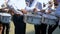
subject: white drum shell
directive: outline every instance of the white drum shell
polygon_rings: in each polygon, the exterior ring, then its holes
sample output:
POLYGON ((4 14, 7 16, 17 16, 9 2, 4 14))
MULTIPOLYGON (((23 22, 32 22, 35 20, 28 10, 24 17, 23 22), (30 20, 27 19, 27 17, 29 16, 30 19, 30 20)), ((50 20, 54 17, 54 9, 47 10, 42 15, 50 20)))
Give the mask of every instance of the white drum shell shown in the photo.
POLYGON ((50 15, 44 14, 42 20, 43 18, 43 22, 42 23, 50 25, 55 25, 57 20, 57 17, 50 15))
POLYGON ((58 18, 59 20, 58 24, 60 27, 60 17, 58 18))
POLYGON ((0 21, 3 23, 10 23, 11 19, 11 15, 8 13, 0 13, 0 21))
POLYGON ((55 15, 58 17, 60 17, 60 11, 55 11, 55 15))
POLYGON ((38 15, 29 14, 25 14, 24 17, 24 22, 27 23, 38 25, 42 24, 41 23, 42 17, 38 15))
POLYGON ((59 21, 58 25, 60 25, 60 18, 59 21))

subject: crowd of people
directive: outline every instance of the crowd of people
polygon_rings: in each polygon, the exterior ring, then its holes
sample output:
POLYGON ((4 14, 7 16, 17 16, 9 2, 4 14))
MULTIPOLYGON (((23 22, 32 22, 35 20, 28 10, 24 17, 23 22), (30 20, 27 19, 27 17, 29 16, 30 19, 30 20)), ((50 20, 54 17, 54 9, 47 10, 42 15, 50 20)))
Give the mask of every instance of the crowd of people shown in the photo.
MULTIPOLYGON (((42 13, 46 14, 50 14, 58 18, 58 20, 57 20, 55 25, 49 25, 48 29, 48 33, 47 31, 48 34, 52 34, 53 32, 57 27, 59 25, 60 28, 60 22, 59 24, 60 20, 59 22, 60 17, 59 19, 60 14, 59 10, 60 12, 60 0, 1 0, 0 3, 0 13, 6 13, 6 12, 12 15, 12 18, 11 18, 14 24, 15 28, 15 34, 26 34, 26 24, 23 19, 24 19, 24 14, 27 14, 29 12, 36 12, 40 11, 42 13), (8 9, 9 10, 4 10, 4 9, 8 9), (4 8, 3 9, 3 7, 4 7, 4 8), (55 13, 52 13, 53 12, 55 13)), ((35 33, 36 34, 46 34, 47 27, 48 25, 43 23, 39 24, 41 25, 34 25, 35 33)), ((4 23, 0 21, 0 34, 4 34, 5 26, 6 28, 6 34, 9 34, 10 26, 10 22, 8 23, 4 23)), ((37 13, 38 15, 40 14, 38 13, 37 13)))

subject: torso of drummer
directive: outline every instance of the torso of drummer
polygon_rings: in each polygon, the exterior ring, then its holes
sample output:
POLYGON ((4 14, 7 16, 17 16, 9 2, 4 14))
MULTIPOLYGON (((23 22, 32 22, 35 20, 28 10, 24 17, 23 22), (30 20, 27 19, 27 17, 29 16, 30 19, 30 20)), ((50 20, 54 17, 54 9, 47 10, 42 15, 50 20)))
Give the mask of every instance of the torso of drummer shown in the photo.
POLYGON ((50 0, 47 2, 45 2, 45 7, 42 8, 45 10, 45 13, 49 13, 49 15, 52 11, 53 9, 54 11, 54 6, 52 1, 50 0))
POLYGON ((58 6, 57 5, 55 13, 59 20, 59 24, 58 24, 60 27, 60 0, 57 0, 58 6))
POLYGON ((1 0, 0 3, 0 12, 4 11, 4 12, 8 10, 4 10, 7 8, 6 2, 7 4, 7 0, 1 0))
POLYGON ((36 0, 29 0, 31 1, 26 1, 27 7, 26 5, 26 10, 29 11, 40 11, 42 8, 42 3, 36 0))
MULTIPOLYGON (((26 7, 25 0, 9 0, 8 2, 8 6, 10 10, 13 10, 13 14, 14 12, 12 19, 14 23, 15 29, 15 34, 25 34, 26 25, 24 21, 23 20, 24 14, 26 14, 27 13, 25 9, 26 7), (22 27, 21 28, 21 26, 22 26, 22 27)), ((12 13, 12 12, 11 11, 11 13, 12 13)))
MULTIPOLYGON (((30 11, 30 12, 39 12, 37 14, 40 15, 41 13, 40 11, 42 10, 42 6, 43 5, 42 2, 40 0, 34 0, 31 5, 29 6, 29 4, 28 4, 28 6, 26 7, 26 10, 30 11)), ((43 33, 46 33, 46 29, 44 28, 44 31, 40 27, 46 26, 44 25, 42 26, 41 24, 38 25, 38 24, 37 25, 34 25, 34 28, 35 28, 35 34, 40 34, 41 33, 43 34, 43 33), (42 33, 43 32, 43 33, 42 33)), ((39 17, 37 16, 37 18, 39 17)), ((29 2, 28 2, 29 3, 29 2)), ((36 21, 36 20, 35 20, 36 21)), ((37 23, 37 22, 36 23, 37 23)))
POLYGON ((24 15, 22 14, 27 13, 25 9, 26 6, 25 1, 21 0, 9 0, 8 3, 8 8, 14 11, 12 12, 15 14, 24 15), (21 2, 19 1, 23 1, 23 3, 21 2))
POLYGON ((56 11, 55 12, 59 18, 60 12, 60 0, 57 0, 58 4, 57 8, 56 6, 56 11))

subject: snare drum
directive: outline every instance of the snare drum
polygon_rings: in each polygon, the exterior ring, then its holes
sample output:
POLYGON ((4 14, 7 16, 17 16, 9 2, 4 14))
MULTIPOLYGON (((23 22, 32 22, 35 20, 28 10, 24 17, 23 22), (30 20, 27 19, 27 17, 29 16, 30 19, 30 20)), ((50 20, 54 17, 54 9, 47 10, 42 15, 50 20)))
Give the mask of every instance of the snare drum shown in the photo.
POLYGON ((24 22, 27 23, 38 25, 42 24, 41 23, 42 17, 39 15, 27 14, 25 14, 24 17, 24 22))
POLYGON ((0 13, 0 21, 3 23, 10 23, 11 19, 11 15, 8 13, 0 13))
POLYGON ((60 11, 55 11, 55 15, 58 17, 60 17, 60 11))
POLYGON ((54 15, 44 14, 42 18, 42 23, 49 25, 55 25, 57 20, 57 17, 53 16, 54 15))
POLYGON ((60 18, 59 21, 58 25, 60 25, 60 18))

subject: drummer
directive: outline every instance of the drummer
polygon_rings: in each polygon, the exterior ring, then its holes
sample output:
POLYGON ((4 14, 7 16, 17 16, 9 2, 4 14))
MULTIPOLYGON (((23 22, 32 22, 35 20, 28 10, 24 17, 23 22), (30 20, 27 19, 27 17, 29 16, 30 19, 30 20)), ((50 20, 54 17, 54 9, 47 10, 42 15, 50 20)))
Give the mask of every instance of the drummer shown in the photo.
MULTIPOLYGON (((6 13, 8 11, 4 9, 7 7, 6 4, 7 0, 1 0, 0 3, 0 13, 6 13)), ((3 26, 3 30, 0 28, 2 31, 1 33, 4 34, 5 27, 6 25, 6 34, 9 34, 10 25, 9 24, 11 23, 4 23, 0 22, 4 25, 0 25, 3 26)))
MULTIPOLYGON (((39 2, 38 0, 30 0, 30 1, 33 1, 30 6, 30 4, 26 7, 26 10, 28 10, 28 11, 33 11, 34 10, 34 12, 41 11, 42 10, 42 6, 43 6, 42 2, 39 2), (34 9, 35 9, 35 10, 34 9)), ((35 28, 35 34, 46 34, 46 27, 48 26, 46 24, 41 24, 41 25, 34 25, 34 28, 35 28)), ((29 1, 28 2, 29 3, 29 1)), ((40 13, 40 12, 39 12, 40 13)))
MULTIPOLYGON (((4 0, 1 0, 0 3, 0 13, 3 12, 2 9, 2 5, 4 4, 4 0)), ((0 34, 2 34, 3 26, 3 24, 0 20, 0 34)), ((0 16, 0 18, 1 18, 1 17, 0 16)))
MULTIPOLYGON (((55 15, 54 14, 53 12, 52 14, 52 10, 54 9, 51 9, 55 7, 52 7, 53 5, 51 1, 50 0, 48 4, 48 8, 46 12, 47 14, 55 15), (49 12, 47 12, 47 11, 48 11, 49 12)), ((53 27, 53 25, 49 25, 48 30, 48 34, 52 34, 55 29, 57 28, 58 24, 57 22, 53 27)))
POLYGON ((55 12, 57 17, 59 17, 59 23, 58 24, 60 29, 60 0, 56 0, 58 4, 58 5, 55 12))
POLYGON ((10 11, 13 16, 12 17, 13 22, 15 27, 15 34, 25 34, 26 32, 26 24, 23 20, 24 14, 26 14, 27 13, 25 9, 26 6, 25 1, 26 0, 9 0, 8 4, 9 8, 11 8, 12 11, 10 11), (12 12, 13 12, 13 13, 12 14, 12 12))

